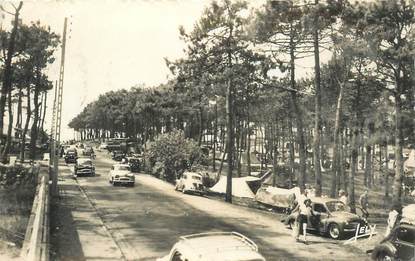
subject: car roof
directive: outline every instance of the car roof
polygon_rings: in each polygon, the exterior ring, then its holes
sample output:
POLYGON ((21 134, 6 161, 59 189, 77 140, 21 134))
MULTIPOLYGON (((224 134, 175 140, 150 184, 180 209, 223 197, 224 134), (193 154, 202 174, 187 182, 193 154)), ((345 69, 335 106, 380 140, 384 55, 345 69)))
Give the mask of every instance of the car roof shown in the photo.
POLYGON ((91 162, 93 161, 89 158, 85 158, 87 157, 83 158, 78 158, 77 161, 82 162, 91 161, 91 162))
POLYGON ((250 260, 254 259, 263 260, 263 257, 258 252, 258 248, 256 244, 248 238, 236 232, 211 232, 207 233, 195 234, 181 237, 178 244, 185 248, 187 253, 191 254, 193 258, 197 258, 200 260, 250 260))

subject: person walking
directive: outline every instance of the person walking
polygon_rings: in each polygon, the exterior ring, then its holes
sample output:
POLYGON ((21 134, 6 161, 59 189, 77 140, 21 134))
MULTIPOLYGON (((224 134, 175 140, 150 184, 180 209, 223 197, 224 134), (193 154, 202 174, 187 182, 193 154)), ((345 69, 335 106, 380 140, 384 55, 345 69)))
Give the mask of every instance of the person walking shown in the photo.
POLYGON ((305 197, 307 196, 303 195, 301 195, 305 198, 304 200, 300 200, 299 203, 293 211, 292 210, 293 213, 298 212, 295 222, 295 226, 293 228, 293 234, 297 242, 299 242, 300 232, 301 227, 303 231, 303 241, 306 245, 307 244, 306 235, 308 220, 308 219, 313 213, 311 206, 311 200, 305 197))
POLYGON ((339 200, 345 204, 347 207, 348 205, 348 200, 347 193, 343 190, 339 190, 339 200))

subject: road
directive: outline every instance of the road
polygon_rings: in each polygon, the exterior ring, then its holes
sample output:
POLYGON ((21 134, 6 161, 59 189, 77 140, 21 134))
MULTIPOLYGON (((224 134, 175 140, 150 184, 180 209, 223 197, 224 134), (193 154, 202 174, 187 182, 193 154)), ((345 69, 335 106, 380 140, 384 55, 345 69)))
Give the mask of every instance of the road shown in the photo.
POLYGON ((261 253, 269 260, 319 260, 323 259, 342 260, 365 260, 369 257, 358 248, 352 245, 343 245, 343 241, 337 241, 317 236, 310 236, 308 245, 295 242, 291 235, 291 231, 279 221, 279 216, 269 212, 228 204, 217 199, 184 194, 175 191, 172 185, 144 174, 136 174, 136 187, 113 186, 108 183, 107 176, 110 166, 115 163, 104 153, 99 153, 95 161, 97 177, 78 177, 77 181, 96 211, 103 224, 126 260, 154 260, 158 257, 166 255, 181 235, 212 231, 237 231, 253 239, 258 245, 261 253))

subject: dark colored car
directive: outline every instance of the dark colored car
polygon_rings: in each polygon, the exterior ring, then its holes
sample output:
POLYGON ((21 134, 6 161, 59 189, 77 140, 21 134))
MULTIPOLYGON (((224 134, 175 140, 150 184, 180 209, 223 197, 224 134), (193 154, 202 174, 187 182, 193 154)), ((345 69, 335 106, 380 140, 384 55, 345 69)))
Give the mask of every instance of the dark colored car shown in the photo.
POLYGON ((64 159, 66 164, 72 163, 76 163, 77 157, 78 159, 77 151, 74 149, 68 149, 68 150, 65 155, 64 159))
MULTIPOLYGON (((334 239, 339 239, 343 238, 347 235, 354 235, 359 226, 359 235, 368 234, 369 226, 365 219, 355 214, 348 212, 345 204, 339 200, 328 198, 311 198, 313 212, 316 214, 309 217, 309 223, 306 228, 312 232, 316 232, 322 235, 327 235, 334 239)), ((284 221, 286 225, 293 225, 298 212, 289 215, 284 221)))
POLYGON ((113 151, 112 154, 112 159, 116 161, 121 161, 124 157, 125 159, 125 153, 124 153, 121 151, 115 150, 117 151, 113 151))
POLYGON ((75 176, 84 175, 88 175, 95 176, 95 168, 93 164, 91 159, 87 158, 80 158, 78 159, 77 159, 74 171, 75 176))
POLYGON ((127 158, 127 163, 128 163, 132 172, 139 172, 140 170, 140 159, 135 157, 127 157, 126 160, 127 158))
POLYGON ((372 253, 372 260, 379 260, 415 260, 415 226, 410 224, 403 224, 405 223, 399 225, 392 231, 390 235, 382 240, 379 245, 376 246, 372 253))

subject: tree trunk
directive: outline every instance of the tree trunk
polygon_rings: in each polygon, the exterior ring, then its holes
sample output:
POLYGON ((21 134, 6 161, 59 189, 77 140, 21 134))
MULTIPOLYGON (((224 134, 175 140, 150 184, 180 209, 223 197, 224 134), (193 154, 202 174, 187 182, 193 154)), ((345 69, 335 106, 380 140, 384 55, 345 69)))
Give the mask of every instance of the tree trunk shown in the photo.
POLYGON ((371 121, 368 125, 368 138, 369 140, 366 145, 366 157, 365 162, 366 160, 365 169, 365 176, 366 184, 370 189, 373 183, 372 174, 372 148, 370 139, 374 130, 374 123, 372 122, 371 121))
MULTIPOLYGON (((358 146, 359 130, 357 125, 355 122, 355 126, 353 128, 352 138, 351 145, 351 159, 350 172, 348 188, 349 188, 348 194, 349 200, 349 204, 352 213, 356 213, 355 200, 355 184, 354 180, 358 166, 358 146)), ((358 116, 353 116, 356 117, 358 116)))
POLYGON ((295 61, 293 36, 291 33, 290 42, 290 81, 291 89, 290 93, 291 97, 291 102, 292 106, 295 116, 297 131, 297 140, 299 148, 300 167, 298 180, 298 184, 301 191, 304 191, 305 187, 306 179, 306 153, 304 133, 303 118, 302 111, 299 104, 296 90, 295 71, 295 61))
MULTIPOLYGON (((314 50, 315 72, 315 124, 314 131, 315 129, 314 138, 314 151, 313 155, 315 175, 315 195, 319 197, 322 193, 321 158, 321 133, 322 129, 321 122, 321 90, 320 69, 319 42, 318 18, 316 15, 314 18, 314 50)), ((315 0, 315 5, 318 5, 318 0, 315 0)))
POLYGON ((29 126, 31 115, 32 114, 31 109, 31 102, 30 89, 30 85, 28 85, 27 90, 27 100, 26 119, 24 128, 22 132, 21 146, 20 151, 20 161, 23 163, 25 156, 25 152, 26 144, 25 146, 26 140, 26 136, 29 126))
MULTIPOLYGON (((289 137, 289 154, 290 172, 290 186, 292 186, 293 179, 292 181, 292 179, 295 174, 295 160, 294 141, 294 136, 293 131, 292 120, 290 119, 288 120, 289 126, 288 125, 289 137)), ((298 179, 297 180, 298 182, 298 179)))
POLYGON ((338 184, 340 183, 340 169, 339 150, 342 150, 339 145, 340 137, 342 134, 340 133, 342 116, 342 105, 344 88, 344 84, 340 82, 340 88, 338 97, 337 101, 336 112, 335 124, 334 135, 333 154, 332 165, 332 172, 333 174, 331 188, 331 192, 330 194, 333 199, 337 196, 337 191, 339 188, 338 184))
MULTIPOLYGON (((30 147, 30 159, 34 160, 36 155, 36 146, 38 135, 38 127, 37 127, 39 119, 39 98, 40 90, 39 92, 40 85, 38 84, 35 86, 34 93, 33 102, 34 100, 34 109, 33 114, 34 112, 34 118, 31 129, 31 133, 30 138, 31 136, 30 147)), ((40 79, 40 73, 39 70, 37 73, 38 81, 39 84, 40 79)))
POLYGON ((3 79, 0 96, 0 135, 2 138, 4 131, 3 133, 4 125, 4 117, 6 102, 7 95, 9 91, 12 87, 12 75, 13 71, 12 66, 12 59, 14 55, 15 49, 15 43, 17 32, 19 21, 19 14, 23 4, 21 0, 16 10, 14 17, 13 26, 8 43, 7 48, 7 52, 4 64, 3 79))
MULTIPOLYGON (((395 97, 395 176, 393 186, 393 200, 397 202, 401 202, 402 190, 403 163, 402 151, 403 147, 402 114, 401 112, 402 104, 399 90, 397 91, 394 97, 395 97)), ((396 89, 400 90, 399 85, 396 89)))
POLYGON ((4 163, 8 162, 7 161, 8 156, 11 144, 12 138, 13 122, 12 103, 12 91, 10 87, 8 90, 8 98, 7 96, 8 104, 8 128, 7 132, 6 143, 1 156, 3 164, 4 163))

